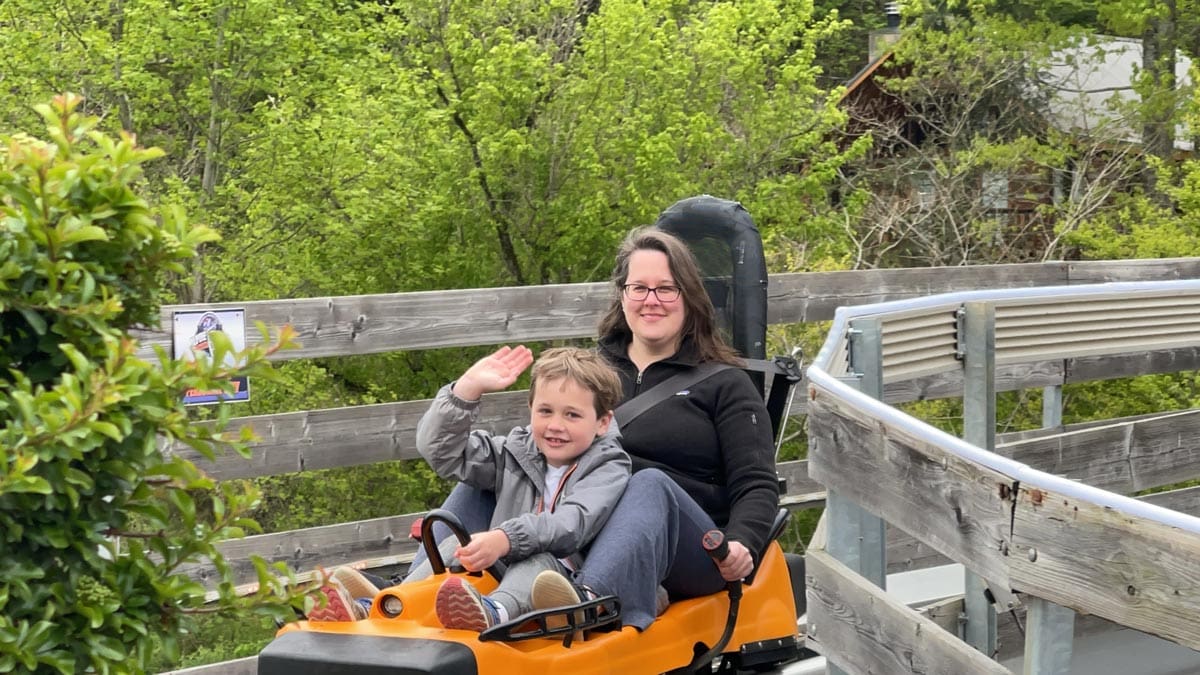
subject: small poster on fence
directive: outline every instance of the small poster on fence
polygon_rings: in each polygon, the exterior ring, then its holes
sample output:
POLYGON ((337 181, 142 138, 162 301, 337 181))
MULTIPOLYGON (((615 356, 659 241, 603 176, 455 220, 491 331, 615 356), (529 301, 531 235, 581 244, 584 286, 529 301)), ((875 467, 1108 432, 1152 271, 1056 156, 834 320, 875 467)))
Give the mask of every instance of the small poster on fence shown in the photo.
MULTIPOLYGON (((241 309, 225 309, 221 310, 198 310, 178 311, 173 314, 173 354, 175 359, 192 360, 204 359, 211 360, 213 356, 211 335, 216 332, 225 333, 235 353, 246 349, 245 326, 245 311, 241 309)), ((247 376, 233 378, 233 393, 226 393, 220 390, 207 391, 191 388, 184 393, 184 403, 188 405, 210 403, 221 401, 249 401, 249 385, 247 376)), ((233 367, 238 365, 231 354, 226 356, 226 365, 233 367)))

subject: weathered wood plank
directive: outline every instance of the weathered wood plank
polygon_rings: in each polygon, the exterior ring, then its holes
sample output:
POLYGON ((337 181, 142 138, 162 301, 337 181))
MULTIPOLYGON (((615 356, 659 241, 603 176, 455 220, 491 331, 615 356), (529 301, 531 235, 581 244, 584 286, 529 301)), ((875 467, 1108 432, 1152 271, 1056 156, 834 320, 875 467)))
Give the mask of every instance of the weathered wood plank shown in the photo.
POLYGON ((1139 500, 1192 516, 1200 517, 1200 486, 1196 486, 1151 494, 1138 497, 1139 500))
MULTIPOLYGON (((270 562, 285 562, 291 570, 306 571, 322 567, 330 569, 339 565, 372 559, 410 560, 418 545, 408 537, 413 521, 422 514, 406 514, 381 518, 270 534, 258 535, 223 542, 219 546, 231 569, 238 584, 249 582, 257 578, 249 561, 251 556, 259 556, 270 562)), ((180 569, 203 583, 209 583, 215 580, 211 564, 196 563, 180 569)))
POLYGON ((1122 281, 1158 281, 1200 278, 1200 258, 1165 258, 1159 259, 1089 261, 1075 261, 1067 264, 1067 273, 1070 284, 1089 284, 1122 281))
POLYGON ((163 307, 160 316, 160 329, 139 333, 142 357, 150 356, 154 345, 171 352, 172 313, 180 310, 245 308, 248 344, 260 343, 262 337, 252 328, 259 320, 271 328, 289 324, 296 330, 300 348, 277 354, 278 360, 377 353, 391 351, 594 336, 597 320, 610 301, 612 290, 608 283, 575 284, 383 294, 163 307))
MULTIPOLYGON (((252 455, 248 460, 229 453, 210 462, 184 446, 176 445, 175 452, 194 461, 219 479, 243 478, 333 467, 352 466, 383 461, 417 458, 414 443, 415 425, 429 404, 424 400, 235 418, 231 423, 231 431, 249 425, 261 438, 251 445, 252 455)), ((481 413, 480 426, 499 434, 528 421, 527 391, 515 391, 489 395, 481 413)), ((962 379, 958 373, 887 385, 885 397, 891 403, 957 396, 961 394, 962 379)), ((1008 390, 1061 384, 1061 372, 1051 363, 999 368, 997 376, 998 390, 1008 390)), ((789 418, 797 421, 808 414, 805 396, 795 396, 789 418)))
MULTIPOLYGON (((928 545, 896 527, 887 527, 887 573, 893 573, 920 569, 947 564, 951 561, 928 545)), ((1193 516, 1200 516, 1200 487, 1191 487, 1137 497, 1140 500, 1193 516)))
POLYGON ((1151 416, 1042 437, 996 445, 998 452, 1040 470, 1070 478, 1110 491, 1126 494, 1192 479, 1200 475, 1200 411, 1191 410, 1151 416))
POLYGON ((943 555, 962 563, 991 582, 1007 583, 1007 566, 1003 553, 1008 547, 1010 513, 1006 494, 1013 481, 999 473, 971 463, 897 429, 882 424, 816 386, 810 385, 809 450, 809 476, 913 535, 943 555))
MULTIPOLYGON (((611 296, 611 287, 605 282, 540 286, 436 291, 191 305, 164 305, 160 315, 160 327, 138 332, 141 358, 152 358, 154 345, 171 352, 171 328, 174 311, 243 308, 246 312, 249 344, 261 341, 253 324, 260 321, 270 327, 292 324, 301 348, 276 355, 279 360, 459 346, 590 337, 611 296)), ((1133 280, 1196 277, 1194 261, 1124 261, 1120 264, 1052 263, 772 274, 769 282, 768 321, 773 324, 829 320, 838 307, 974 289, 1031 287, 1095 280, 1133 280)))
MULTIPOLYGON (((270 562, 284 561, 295 571, 302 572, 322 566, 329 568, 341 564, 376 561, 389 565, 410 560, 417 544, 408 539, 409 527, 422 513, 412 513, 388 517, 249 537, 225 542, 220 547, 235 573, 236 584, 249 583, 254 577, 254 571, 248 561, 251 556, 259 556, 270 562)), ((807 460, 781 462, 778 466, 779 474, 787 479, 789 494, 794 496, 792 508, 820 507, 824 498, 824 487, 807 477, 807 460)), ((186 567, 185 572, 204 582, 214 579, 214 571, 211 565, 204 563, 186 567)))
MULTIPOLYGON (((884 400, 891 403, 960 397, 963 391, 963 377, 961 369, 902 381, 890 382, 885 385, 884 400)), ((1000 365, 996 368, 995 381, 996 391, 1010 391, 1063 384, 1064 362, 1057 360, 1023 364, 1000 365)))
POLYGON ((1044 263, 896 269, 855 270, 807 273, 773 274, 769 276, 768 303, 768 321, 773 324, 819 321, 831 319, 837 307, 858 305, 918 297, 948 292, 997 288, 1018 288, 1067 284, 1067 266, 1063 263, 1044 263))
POLYGON ((990 673, 1008 675, 1009 671, 944 630, 935 622, 906 607, 854 573, 823 550, 810 549, 806 557, 806 589, 808 601, 808 643, 830 661, 849 673, 990 673))
POLYGON ((1010 558, 1011 587, 1083 613, 1094 614, 1129 627, 1176 642, 1193 649, 1200 649, 1200 565, 1200 537, 1154 521, 1074 499, 1033 485, 1022 484, 1014 512, 1012 550, 1010 558))
MULTIPOLYGON (((238 418, 231 421, 230 430, 237 433, 242 427, 251 427, 261 439, 251 444, 251 456, 247 459, 233 453, 219 454, 213 462, 180 443, 172 449, 177 454, 193 461, 215 478, 224 479, 251 477, 419 458, 415 445, 416 427, 421 417, 428 409, 430 400, 422 400, 238 418)), ((484 395, 476 428, 504 435, 515 426, 529 423, 527 390, 484 395)))
POLYGON ((825 497, 825 487, 809 477, 808 472, 807 459, 777 463, 777 474, 786 481, 785 489, 786 493, 781 495, 781 505, 790 508, 809 508, 823 506, 825 497))
POLYGON ((1115 357, 1082 357, 1069 359, 1066 383, 1095 381, 1131 377, 1152 373, 1173 373, 1200 369, 1200 347, 1181 347, 1174 349, 1146 351, 1134 354, 1125 354, 1115 357))
POLYGON ((928 618, 949 634, 957 637, 961 628, 960 618, 965 610, 965 604, 962 595, 937 601, 928 605, 915 607, 913 609, 922 616, 928 618))
POLYGON ((1184 411, 1177 410, 1173 411, 1161 411, 1119 418, 1114 418, 1074 423, 1057 427, 1042 428, 1009 432, 998 435, 996 441, 997 445, 1005 445, 1017 442, 1049 437, 1065 433, 1110 426, 1116 424, 1121 424, 1173 414, 1184 411))
MULTIPOLYGON (((419 459, 415 446, 415 431, 417 423, 428 407, 428 401, 403 402, 242 418, 232 421, 231 430, 236 431, 245 425, 253 428, 260 437, 248 459, 232 453, 219 454, 214 462, 185 446, 179 445, 172 451, 192 461, 218 479, 244 478, 338 467, 346 467, 392 460, 419 459)), ((500 434, 507 433, 513 426, 528 423, 527 391, 486 394, 477 428, 500 434)), ((786 480, 790 506, 819 506, 824 498, 824 487, 807 476, 807 461, 781 462, 776 469, 786 480)))
MULTIPOLYGON (((368 568, 406 563, 415 551, 416 546, 405 541, 398 543, 386 536, 401 530, 406 537, 411 522, 424 514, 412 513, 381 519, 325 526, 321 542, 336 542, 347 551, 353 551, 353 556, 327 551, 320 556, 303 542, 305 530, 247 537, 235 548, 231 542, 224 545, 237 574, 237 584, 247 583, 253 579, 252 569, 245 561, 253 554, 269 560, 287 560, 295 571, 302 573, 319 565, 342 564, 346 562, 361 563, 368 568), (302 566, 310 559, 336 561, 332 563, 319 562, 309 567, 302 566), (295 554, 297 545, 303 550, 295 554), (382 527, 380 521, 387 521, 382 527)), ((944 564, 951 561, 923 542, 896 527, 888 527, 888 573, 908 571, 944 564)), ((1200 486, 1153 494, 1139 499, 1192 515, 1200 515, 1200 486)), ((799 490, 812 490, 811 485, 792 481, 790 477, 805 474, 806 461, 780 463, 780 474, 789 477, 789 485, 796 485, 799 490)), ((212 578, 214 572, 209 564, 190 566, 187 571, 198 579, 207 580, 212 578)), ((810 493, 789 491, 798 503, 810 493)), ((821 505, 814 502, 793 506, 797 508, 821 505)), ((328 549, 330 544, 322 543, 322 547, 328 549)))
MULTIPOLYGON (((241 478, 418 457, 413 444, 416 424, 428 405, 426 400, 236 418, 230 423, 233 430, 249 425, 262 439, 252 445, 252 458, 246 459, 233 455, 219 457, 211 463, 183 446, 177 446, 176 451, 201 465, 218 478, 241 478)), ((498 434, 528 422, 527 391, 515 391, 488 395, 481 412, 480 426, 498 434)), ((885 390, 886 401, 895 403, 961 395, 961 375, 950 374, 890 385, 885 390)), ((1056 371, 1050 362, 1028 367, 1007 367, 998 369, 998 390, 1040 387, 1061 382, 1061 371, 1056 371)), ((1108 425, 1108 421, 1069 426, 1066 430, 1037 430, 1003 437, 1003 446, 1020 440, 1108 425)), ((806 396, 797 395, 789 413, 792 425, 808 414, 806 396)), ((1150 480, 1145 470, 1138 490, 1169 483, 1172 464, 1167 464, 1164 478, 1150 480)), ((1194 460, 1184 447, 1179 445, 1171 461, 1189 463, 1194 460)), ((1155 467, 1152 453, 1137 460, 1148 469, 1155 467)), ((1125 419, 1118 423, 1160 417, 1161 413, 1125 419)), ((1154 442, 1148 432, 1151 426, 1144 426, 1147 442, 1154 442)), ((1042 468, 1041 461, 1022 460, 1042 468)))

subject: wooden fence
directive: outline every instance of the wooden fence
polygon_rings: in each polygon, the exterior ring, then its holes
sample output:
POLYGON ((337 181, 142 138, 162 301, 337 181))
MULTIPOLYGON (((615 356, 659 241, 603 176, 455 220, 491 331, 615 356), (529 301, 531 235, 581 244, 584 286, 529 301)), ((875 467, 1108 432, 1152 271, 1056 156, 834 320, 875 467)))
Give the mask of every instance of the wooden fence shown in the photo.
MULTIPOLYGON (((1200 554, 1200 518, 1196 518, 1196 488, 1180 489, 1137 500, 1122 496, 1200 478, 1200 434, 1195 410, 1117 421, 1070 430, 1056 428, 995 439, 995 382, 998 368, 1079 358, 1108 363, 1110 372, 1161 372, 1193 360, 1200 337, 1200 281, 1177 281, 1064 288, 961 293, 840 310, 820 355, 807 373, 811 475, 828 487, 825 521, 808 549, 809 641, 845 672, 1009 672, 989 657, 1000 652, 995 610, 1028 606, 1028 635, 1024 640, 1025 672, 1066 673, 1070 665, 1076 612, 1200 650, 1200 578, 1194 562, 1200 554), (882 541, 885 521, 966 568, 962 637, 890 598, 882 588, 885 560, 871 542, 882 541), (964 439, 957 439, 878 401, 886 386, 936 372, 961 375, 964 439)), ((1051 404, 1045 408, 1049 420, 1062 418, 1051 404)))
MULTIPOLYGON (((607 283, 589 283, 531 287, 442 291, 163 307, 161 330, 139 334, 145 356, 156 346, 171 350, 173 313, 184 310, 244 308, 248 324, 293 325, 302 347, 277 354, 278 360, 589 337, 611 297, 607 283)), ((1124 281, 1200 278, 1200 261, 1193 259, 1073 262, 964 267, 776 274, 769 279, 769 322, 775 327, 831 320, 836 308, 976 289, 1014 289, 1124 281)), ((403 401, 373 405, 237 418, 233 427, 251 426, 260 438, 249 459, 226 455, 213 462, 191 456, 217 479, 245 478, 415 458, 415 427, 428 401, 403 401)), ((1058 463, 1046 469, 1090 480, 1111 490, 1128 491, 1170 482, 1195 475, 1191 460, 1178 459, 1144 463, 1128 473, 1112 470, 1126 456, 1148 457, 1162 447, 1154 419, 1128 422, 1137 433, 1106 427, 1086 427, 1047 439, 1028 434, 1001 439, 1011 456, 1036 465, 1051 457, 1058 463)), ((226 543, 222 548, 237 573, 248 582, 253 575, 247 559, 253 554, 304 571, 350 563, 366 567, 393 565, 409 560, 416 548, 407 536, 416 514, 400 514, 390 517, 254 536, 226 543)), ((1001 391, 1061 386, 1066 383, 1193 369, 1200 363, 1200 346, 1113 357, 1109 355, 1064 357, 997 365, 994 389, 1001 391)), ((965 380, 961 370, 942 370, 884 383, 881 398, 889 403, 961 396, 965 380)), ((893 529, 889 531, 888 569, 913 569, 944 560, 946 551, 893 529)), ((780 464, 788 488, 782 502, 797 509, 824 505, 825 487, 809 478, 806 460, 780 464)), ((523 391, 488 395, 481 424, 501 433, 528 420, 523 391)), ((253 658, 186 670, 190 673, 232 674, 254 671, 253 658)), ((1158 498, 1181 509, 1197 498, 1183 492, 1158 498)), ((801 418, 809 413, 808 396, 796 396, 790 415, 801 418)), ((211 579, 210 567, 199 564, 188 570, 199 579, 211 579)))

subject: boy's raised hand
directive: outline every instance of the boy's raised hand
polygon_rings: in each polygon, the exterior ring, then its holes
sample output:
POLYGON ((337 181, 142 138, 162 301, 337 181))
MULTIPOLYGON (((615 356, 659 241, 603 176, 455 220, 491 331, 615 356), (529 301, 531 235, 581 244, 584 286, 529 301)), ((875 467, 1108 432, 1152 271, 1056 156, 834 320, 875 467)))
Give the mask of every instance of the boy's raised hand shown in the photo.
POLYGON ((455 395, 462 399, 471 401, 479 399, 483 393, 502 391, 513 384, 518 378, 533 362, 533 352, 523 345, 515 347, 504 346, 492 354, 476 362, 455 382, 452 390, 455 395))

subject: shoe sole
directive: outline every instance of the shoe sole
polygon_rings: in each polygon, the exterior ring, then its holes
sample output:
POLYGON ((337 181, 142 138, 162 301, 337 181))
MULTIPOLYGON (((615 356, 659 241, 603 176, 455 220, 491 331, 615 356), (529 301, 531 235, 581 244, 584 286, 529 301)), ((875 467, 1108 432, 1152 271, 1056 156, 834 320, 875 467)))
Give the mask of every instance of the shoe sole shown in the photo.
POLYGON ((352 609, 346 605, 341 594, 337 588, 328 585, 322 586, 319 590, 327 599, 325 606, 312 610, 306 617, 311 621, 339 621, 343 622, 355 620, 352 609))
POLYGON ((455 577, 447 580, 438 590, 435 600, 435 612, 445 628, 481 632, 490 626, 482 601, 469 590, 461 579, 455 577))
MULTIPOLYGON (((531 605, 538 610, 543 610, 574 605, 581 603, 578 593, 568 580, 554 572, 543 572, 536 578, 532 587, 531 598, 531 605)), ((547 629, 554 629, 566 627, 568 623, 565 617, 559 616, 551 616, 546 618, 547 629)), ((583 622, 585 616, 583 611, 575 611, 574 620, 577 625, 583 622)), ((576 632, 576 638, 581 638, 581 632, 576 632)))
POLYGON ((352 598, 374 598, 380 590, 358 571, 349 567, 339 567, 332 572, 332 577, 338 580, 348 592, 352 598))

